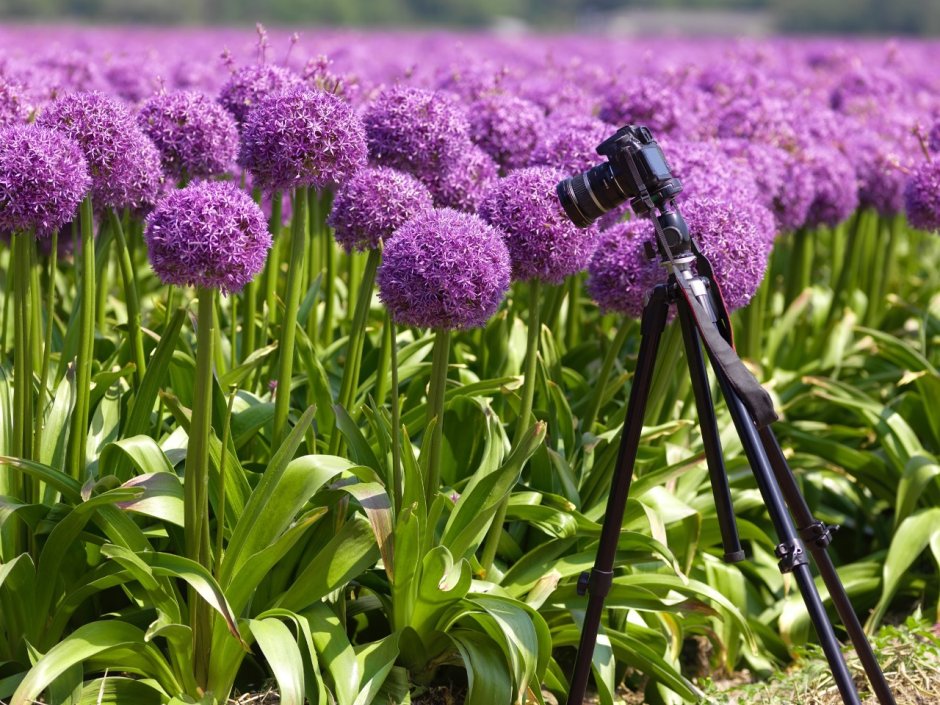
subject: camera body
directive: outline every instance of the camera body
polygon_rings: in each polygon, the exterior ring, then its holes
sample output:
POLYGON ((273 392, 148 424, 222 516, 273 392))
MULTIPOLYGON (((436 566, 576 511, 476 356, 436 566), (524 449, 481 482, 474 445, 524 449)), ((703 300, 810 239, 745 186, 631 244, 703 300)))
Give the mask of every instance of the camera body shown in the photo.
POLYGON ((669 202, 682 191, 681 181, 673 175, 661 149, 646 126, 626 125, 597 146, 597 153, 606 157, 608 161, 560 182, 555 189, 567 216, 579 227, 587 227, 603 214, 629 200, 632 208, 638 215, 645 215, 669 202))

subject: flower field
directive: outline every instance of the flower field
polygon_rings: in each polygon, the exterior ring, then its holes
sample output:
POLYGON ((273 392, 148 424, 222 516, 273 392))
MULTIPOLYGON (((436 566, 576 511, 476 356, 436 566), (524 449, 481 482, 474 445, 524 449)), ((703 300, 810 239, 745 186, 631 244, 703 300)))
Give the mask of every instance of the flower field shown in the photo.
MULTIPOLYGON (((601 162, 595 146, 627 122, 649 126, 684 188, 677 201, 733 312, 738 353, 773 397, 781 418, 773 427, 816 517, 840 528, 829 551, 867 631, 916 613, 935 623, 940 599, 940 78, 940 44, 908 41, 784 40, 736 41, 388 32, 87 29, 0 27, 0 702, 63 705, 221 703, 274 682, 284 705, 427 702, 441 688, 473 705, 564 701, 587 601, 576 585, 594 561, 640 340, 639 317, 649 290, 668 275, 643 252, 653 227, 623 206, 582 231, 569 222, 554 192, 557 182, 601 162)), ((816 640, 799 591, 777 568, 776 536, 724 404, 716 415, 747 562, 726 565, 678 325, 665 329, 594 663, 593 693, 605 705, 629 692, 651 704, 703 699, 705 681, 746 670, 764 680, 816 640)))

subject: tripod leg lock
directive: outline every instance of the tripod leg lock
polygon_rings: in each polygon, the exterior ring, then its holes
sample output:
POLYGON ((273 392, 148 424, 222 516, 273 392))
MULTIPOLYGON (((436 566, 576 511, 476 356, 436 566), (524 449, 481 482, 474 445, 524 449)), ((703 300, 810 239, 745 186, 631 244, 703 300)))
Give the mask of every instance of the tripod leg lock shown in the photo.
POLYGON ((590 574, 586 572, 581 573, 578 580, 577 587, 577 593, 582 596, 589 592, 593 595, 603 598, 609 594, 613 581, 613 571, 604 571, 593 568, 590 574))
POLYGON ((798 539, 793 539, 792 541, 779 544, 774 551, 775 555, 780 559, 778 565, 781 573, 785 573, 792 572, 797 566, 809 564, 802 542, 798 539))
POLYGON ((837 525, 828 525, 821 521, 816 521, 811 524, 798 530, 801 538, 810 546, 811 550, 814 548, 824 549, 828 547, 832 540, 832 536, 840 527, 837 525))

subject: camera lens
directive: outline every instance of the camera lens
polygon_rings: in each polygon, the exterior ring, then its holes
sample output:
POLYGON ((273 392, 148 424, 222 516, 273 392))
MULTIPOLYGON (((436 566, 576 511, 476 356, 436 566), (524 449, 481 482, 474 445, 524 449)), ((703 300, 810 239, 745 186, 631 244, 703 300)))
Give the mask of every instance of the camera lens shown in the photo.
POLYGON ((558 183, 556 191, 560 201, 567 215, 577 227, 586 228, 602 215, 625 201, 629 196, 623 190, 617 180, 616 175, 610 162, 606 162, 558 183))

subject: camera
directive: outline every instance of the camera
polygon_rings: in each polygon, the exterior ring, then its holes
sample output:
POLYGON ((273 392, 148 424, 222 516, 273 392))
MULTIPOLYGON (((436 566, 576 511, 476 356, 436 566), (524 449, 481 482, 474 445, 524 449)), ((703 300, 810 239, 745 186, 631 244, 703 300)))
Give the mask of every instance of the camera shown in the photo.
POLYGON ((645 126, 627 125, 616 132, 597 147, 598 154, 607 157, 608 161, 558 183, 556 190, 559 199, 570 220, 581 229, 587 227, 603 214, 629 200, 632 208, 638 215, 647 215, 652 209, 669 203, 682 189, 681 181, 673 176, 661 148, 645 126))

